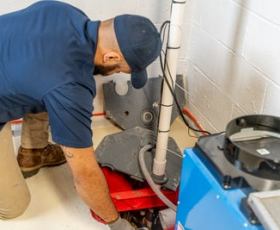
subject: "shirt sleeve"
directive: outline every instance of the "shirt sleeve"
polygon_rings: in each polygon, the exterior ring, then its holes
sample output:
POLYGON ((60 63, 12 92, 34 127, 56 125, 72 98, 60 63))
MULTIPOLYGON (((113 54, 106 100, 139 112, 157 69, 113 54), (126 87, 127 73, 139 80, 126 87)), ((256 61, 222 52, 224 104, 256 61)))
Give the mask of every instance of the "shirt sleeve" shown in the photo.
POLYGON ((49 118, 53 142, 54 141, 57 143, 68 147, 83 148, 89 147, 93 145, 92 140, 91 120, 91 116, 93 109, 93 94, 90 89, 78 83, 69 83, 52 90, 44 96, 43 101, 49 116, 49 118))

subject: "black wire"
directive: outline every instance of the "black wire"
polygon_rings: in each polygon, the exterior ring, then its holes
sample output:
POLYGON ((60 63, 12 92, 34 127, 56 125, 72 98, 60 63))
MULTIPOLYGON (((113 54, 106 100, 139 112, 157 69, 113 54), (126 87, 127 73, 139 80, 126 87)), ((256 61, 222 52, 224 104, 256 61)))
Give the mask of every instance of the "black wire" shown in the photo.
POLYGON ((163 43, 165 40, 165 35, 166 29, 168 24, 170 24, 170 22, 171 21, 167 20, 164 22, 163 23, 161 26, 160 30, 160 34, 162 38, 163 43))
MULTIPOLYGON (((169 81, 167 78, 167 77, 164 73, 163 76, 172 95, 174 99, 177 109, 178 112, 186 126, 191 130, 195 132, 204 133, 208 134, 209 136, 210 134, 210 132, 206 131, 201 131, 203 130, 196 129, 191 126, 186 119, 184 114, 183 113, 179 103, 177 97, 173 91, 169 81)), ((163 72, 164 70, 164 65, 163 67, 162 57, 160 58, 161 60, 161 66, 163 72)), ((167 64, 167 69, 169 69, 168 65, 167 64)), ((170 73, 169 74, 171 77, 170 73)))
MULTIPOLYGON (((191 126, 190 125, 185 118, 184 114, 183 113, 179 103, 176 95, 173 91, 171 87, 170 83, 165 74, 164 73, 164 77, 168 86, 169 89, 172 94, 177 107, 178 111, 180 115, 187 127, 193 131, 201 133, 205 133, 209 135, 211 134, 211 133, 207 131, 203 131, 198 129, 196 129, 191 126)), ((171 77, 170 69, 169 68, 168 63, 169 62, 165 61, 169 75, 171 77)), ((166 53, 165 55, 165 59, 166 61, 166 53)))
POLYGON ((188 127, 188 135, 193 138, 197 138, 196 139, 200 137, 196 136, 195 136, 190 133, 190 129, 188 127))
MULTIPOLYGON (((172 79, 172 77, 167 60, 166 56, 167 54, 168 53, 163 51, 164 55, 165 55, 164 62, 163 61, 161 53, 160 56, 160 64, 163 77, 166 82, 169 89, 173 97, 178 111, 183 121, 188 128, 189 129, 195 132, 202 133, 204 133, 210 135, 211 133, 207 131, 203 131, 198 129, 193 128, 186 119, 184 114, 183 113, 179 103, 176 95, 173 90, 174 88, 175 90, 174 84, 176 83, 172 80, 172 86, 174 87, 171 87, 170 83, 165 73, 165 68, 167 68, 169 76, 172 79)), ((165 21, 161 26, 160 30, 160 34, 163 35, 163 43, 165 39, 165 31, 168 24, 170 24, 170 21, 165 21)), ((166 50, 168 49, 168 44, 166 44, 166 50)), ((189 132, 188 130, 188 134, 191 136, 189 132)), ((169 37, 169 32, 168 34, 168 39, 169 37)))

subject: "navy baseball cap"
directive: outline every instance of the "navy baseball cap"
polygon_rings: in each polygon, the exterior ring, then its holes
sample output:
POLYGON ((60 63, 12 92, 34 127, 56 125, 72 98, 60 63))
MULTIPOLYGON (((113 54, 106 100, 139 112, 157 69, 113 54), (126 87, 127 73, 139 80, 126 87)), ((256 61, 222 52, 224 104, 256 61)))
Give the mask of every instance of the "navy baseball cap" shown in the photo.
POLYGON ((162 46, 160 35, 153 23, 147 18, 141 16, 133 15, 121 15, 114 18, 114 26, 115 32, 120 49, 126 61, 131 69, 131 80, 133 87, 137 89, 142 88, 145 84, 147 80, 147 76, 146 67, 154 61, 160 54, 162 46))

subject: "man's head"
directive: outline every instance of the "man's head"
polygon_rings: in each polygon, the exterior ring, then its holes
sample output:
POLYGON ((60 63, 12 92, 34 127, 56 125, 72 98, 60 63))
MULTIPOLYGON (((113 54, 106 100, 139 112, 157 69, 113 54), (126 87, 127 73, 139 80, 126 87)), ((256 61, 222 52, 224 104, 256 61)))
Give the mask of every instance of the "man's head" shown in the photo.
POLYGON ((159 33, 155 27, 149 19, 140 16, 132 15, 122 15, 102 22, 99 29, 97 49, 94 61, 95 67, 95 74, 109 75, 117 72, 131 73, 132 84, 134 88, 140 88, 145 85, 147 78, 146 67, 154 61, 159 56, 162 45, 159 33))

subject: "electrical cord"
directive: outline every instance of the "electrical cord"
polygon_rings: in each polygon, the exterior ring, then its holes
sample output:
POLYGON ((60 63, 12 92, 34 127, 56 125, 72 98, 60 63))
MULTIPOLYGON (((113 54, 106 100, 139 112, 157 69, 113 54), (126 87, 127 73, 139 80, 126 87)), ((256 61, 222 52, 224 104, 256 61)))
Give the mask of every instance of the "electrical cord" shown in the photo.
MULTIPOLYGON (((190 125, 186 119, 184 114, 183 113, 177 98, 175 93, 173 91, 169 81, 165 75, 165 74, 163 75, 170 91, 173 96, 177 109, 183 121, 188 128, 193 131, 196 132, 205 134, 210 135, 211 133, 207 131, 201 130, 194 128, 190 125)), ((166 61, 167 68, 170 76, 171 76, 169 67, 167 62, 166 61)), ((162 67, 162 71, 164 71, 163 65, 162 67)))
MULTIPOLYGON (((175 94, 172 89, 172 86, 171 86, 169 81, 165 75, 165 74, 163 75, 169 89, 174 99, 175 105, 176 103, 177 111, 178 111, 180 116, 185 124, 188 128, 188 129, 193 131, 196 132, 201 133, 205 133, 209 135, 210 133, 207 131, 203 131, 192 127, 186 119, 184 114, 183 113, 177 98, 175 94)), ((188 133, 191 137, 195 137, 193 136, 192 136, 188 131, 188 133)), ((161 67, 164 72, 163 66, 161 66, 161 67)), ((168 69, 168 66, 167 67, 168 69)))
MULTIPOLYGON (((168 70, 169 78, 172 79, 172 75, 166 58, 167 54, 168 53, 163 50, 162 51, 164 54, 164 59, 163 61, 162 54, 160 54, 160 65, 164 80, 166 81, 168 87, 170 92, 172 95, 174 100, 179 114, 185 124, 188 128, 188 129, 198 133, 201 133, 209 135, 211 134, 210 132, 197 129, 192 127, 186 119, 184 114, 183 113, 179 103, 176 95, 173 90, 174 86, 174 81, 172 80, 172 87, 169 80, 165 73, 165 68, 168 70)), ((165 38, 166 28, 169 23, 170 25, 170 21, 166 21, 161 25, 160 32, 162 38, 163 36, 163 44, 165 40, 165 38)), ((167 44, 165 49, 167 50, 168 48, 168 44, 167 44)), ((191 134, 188 131, 189 135, 191 134)), ((169 33, 168 36, 169 38, 169 33)))
MULTIPOLYGON (((196 118, 189 109, 185 107, 183 110, 184 116, 185 114, 187 118, 192 121, 193 124, 199 129, 204 131, 203 127, 202 127, 196 118)), ((205 136, 206 134, 207 136, 206 132, 205 134, 201 134, 205 136)))
MULTIPOLYGON (((185 107, 182 111, 184 116, 187 118, 185 119, 190 119, 196 126, 197 127, 198 127, 200 131, 204 131, 203 135, 208 135, 198 122, 193 116, 194 115, 190 114, 190 110, 189 112, 185 107), (191 117, 188 116, 192 115, 191 116, 191 117)), ((180 85, 176 82, 175 81, 175 86, 179 88, 181 90, 186 94, 188 94, 188 92, 180 85)), ((190 130, 188 127, 188 134, 189 136, 194 138, 198 138, 198 136, 191 135, 190 130)), ((163 76, 159 76, 162 77, 164 80, 163 76)), ((163 51, 162 51, 163 53, 165 52, 163 51)), ((172 82, 174 83, 174 81, 172 82)), ((174 86, 174 84, 172 85, 174 86)))

